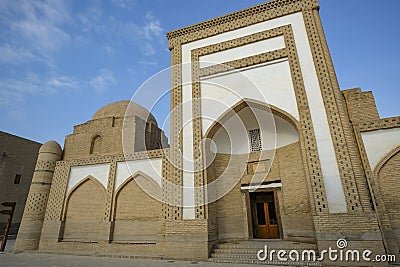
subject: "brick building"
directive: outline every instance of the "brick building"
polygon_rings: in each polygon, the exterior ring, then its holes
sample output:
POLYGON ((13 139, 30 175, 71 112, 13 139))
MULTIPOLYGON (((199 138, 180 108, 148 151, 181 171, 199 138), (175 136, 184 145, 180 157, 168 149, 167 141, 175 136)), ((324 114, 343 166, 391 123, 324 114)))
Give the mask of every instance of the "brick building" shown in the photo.
POLYGON ((400 219, 399 185, 400 117, 380 119, 371 92, 363 92, 359 89, 340 91, 318 12, 318 0, 274 0, 266 3, 168 33, 169 47, 172 59, 171 118, 170 147, 152 115, 139 105, 126 101, 113 103, 99 110, 89 122, 76 126, 72 135, 67 136, 63 155, 60 147, 53 142, 43 145, 36 168, 48 170, 45 175, 34 179, 47 181, 48 186, 32 186, 21 230, 16 243, 16 250, 87 251, 132 254, 151 257, 204 260, 212 256, 215 261, 255 262, 256 256, 248 251, 274 239, 276 248, 314 249, 321 251, 329 247, 337 247, 337 239, 346 239, 349 248, 370 249, 377 254, 399 254, 400 219))
MULTIPOLYGON (((25 205, 32 179, 38 152, 41 145, 40 143, 0 131, 0 203, 7 202, 16 202, 15 210, 9 234, 9 239, 15 239, 22 217, 25 205)), ((0 215, 0 236, 3 237, 4 229, 8 219, 8 215, 0 215)), ((6 209, 5 207, 1 207, 0 209, 6 209)))

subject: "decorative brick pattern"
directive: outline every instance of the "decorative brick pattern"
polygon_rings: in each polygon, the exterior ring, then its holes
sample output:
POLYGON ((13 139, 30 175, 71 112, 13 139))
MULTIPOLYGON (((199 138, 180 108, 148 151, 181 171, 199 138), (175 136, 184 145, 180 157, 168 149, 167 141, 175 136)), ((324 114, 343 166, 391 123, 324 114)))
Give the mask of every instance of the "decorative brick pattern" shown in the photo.
POLYGON ((48 194, 38 193, 34 193, 36 194, 30 194, 27 200, 26 207, 25 211, 26 210, 28 212, 35 212, 44 213, 46 209, 46 206, 48 198, 48 194))
POLYGON ((182 59, 182 51, 180 45, 171 49, 172 63, 172 76, 171 109, 171 135, 169 155, 168 159, 174 162, 166 161, 165 164, 168 171, 168 175, 164 177, 165 180, 163 184, 164 197, 168 199, 168 203, 174 203, 178 204, 177 206, 173 205, 164 204, 163 209, 164 218, 167 220, 181 220, 182 218, 181 208, 180 208, 182 201, 182 191, 181 189, 183 176, 182 167, 182 140, 181 136, 182 124, 182 69, 181 65, 182 59))
POLYGON ((387 118, 374 120, 366 122, 355 124, 356 128, 361 132, 364 132, 377 130, 395 128, 399 128, 400 126, 400 117, 390 117, 392 118, 387 118))
POLYGON ((48 171, 52 172, 54 170, 56 163, 57 162, 51 161, 38 161, 36 164, 35 171, 48 171))
POLYGON ((200 77, 202 77, 216 74, 229 71, 231 70, 238 69, 245 67, 250 67, 259 64, 276 60, 282 59, 287 57, 286 49, 280 49, 274 51, 263 53, 245 58, 228 62, 214 66, 207 67, 200 70, 200 77))
POLYGON ((117 164, 116 160, 111 160, 110 165, 108 177, 108 181, 106 195, 106 207, 104 216, 104 220, 107 221, 112 221, 112 216, 111 218, 112 212, 113 200, 116 175, 117 164))
POLYGON ((261 138, 260 129, 253 129, 255 130, 250 130, 249 133, 251 145, 251 151, 253 152, 257 151, 261 151, 262 149, 262 142, 261 138))
POLYGON ((312 9, 320 8, 317 0, 277 0, 275 1, 271 1, 227 15, 216 18, 187 27, 166 33, 170 42, 169 46, 170 50, 175 44, 183 44, 215 35, 232 30, 244 27, 271 19, 301 11, 305 8, 312 9), (175 38, 180 40, 176 42, 175 38))
POLYGON ((308 34, 315 66, 319 80, 322 95, 335 151, 340 174, 347 202, 348 210, 351 211, 363 210, 358 193, 358 185, 355 177, 356 175, 354 169, 361 167, 359 163, 352 161, 348 144, 350 138, 346 138, 345 131, 350 131, 350 127, 345 116, 345 111, 344 106, 339 104, 342 100, 337 80, 333 72, 333 67, 329 69, 330 58, 328 56, 327 47, 323 47, 324 40, 321 39, 323 35, 319 32, 323 30, 318 28, 317 21, 318 12, 311 10, 305 10, 303 13, 304 20, 308 34))
POLYGON ((68 181, 69 177, 70 167, 68 163, 63 161, 58 161, 55 170, 52 185, 50 190, 49 199, 47 206, 45 218, 46 221, 62 221, 62 211, 64 204, 64 200, 67 188, 68 181))
POLYGON ((304 86, 300 64, 298 58, 296 45, 291 27, 287 27, 285 33, 285 43, 288 54, 289 63, 299 111, 301 127, 299 134, 301 145, 305 150, 307 168, 309 171, 310 182, 312 193, 310 202, 313 202, 316 213, 327 213, 328 211, 327 200, 322 176, 322 172, 318 154, 316 141, 307 97, 304 86))

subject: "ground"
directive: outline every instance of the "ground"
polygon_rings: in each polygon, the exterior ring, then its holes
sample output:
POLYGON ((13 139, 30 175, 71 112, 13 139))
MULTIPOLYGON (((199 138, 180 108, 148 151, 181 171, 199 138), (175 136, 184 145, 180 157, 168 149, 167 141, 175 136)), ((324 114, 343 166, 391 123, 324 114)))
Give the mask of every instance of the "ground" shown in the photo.
POLYGON ((76 267, 80 266, 91 267, 107 267, 114 266, 123 267, 127 266, 144 267, 182 267, 186 266, 201 267, 212 267, 210 266, 221 267, 235 266, 242 267, 249 267, 254 265, 241 264, 201 262, 185 261, 161 260, 138 259, 120 258, 95 257, 89 256, 54 255, 54 254, 23 253, 16 254, 7 252, 0 254, 0 266, 10 266, 14 267, 18 266, 41 267, 76 267))

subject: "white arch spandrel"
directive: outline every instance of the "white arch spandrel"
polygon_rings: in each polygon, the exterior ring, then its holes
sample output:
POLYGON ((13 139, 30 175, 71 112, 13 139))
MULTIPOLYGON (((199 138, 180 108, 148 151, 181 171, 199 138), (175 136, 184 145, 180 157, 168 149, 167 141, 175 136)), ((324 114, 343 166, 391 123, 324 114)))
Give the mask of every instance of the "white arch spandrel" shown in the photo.
POLYGON ((130 177, 138 173, 143 173, 154 180, 161 188, 162 174, 162 158, 156 158, 154 159, 146 159, 133 161, 119 162, 117 163, 116 178, 114 190, 116 190, 130 177))
POLYGON ((364 145, 367 155, 371 170, 374 170, 378 163, 391 151, 400 145, 400 128, 394 128, 390 129, 379 130, 366 132, 361 133, 364 145))
POLYGON ((97 180, 106 188, 107 188, 108 177, 109 173, 109 169, 110 165, 108 164, 97 164, 95 165, 79 166, 75 166, 71 167, 69 179, 67 188, 67 192, 70 192, 71 189, 88 176, 91 176, 97 180))

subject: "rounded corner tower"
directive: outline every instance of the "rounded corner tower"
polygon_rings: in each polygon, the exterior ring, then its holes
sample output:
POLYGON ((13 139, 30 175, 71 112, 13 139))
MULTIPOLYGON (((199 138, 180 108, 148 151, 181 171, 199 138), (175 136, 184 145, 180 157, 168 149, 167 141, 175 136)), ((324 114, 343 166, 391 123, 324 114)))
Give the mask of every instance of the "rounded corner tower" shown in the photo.
POLYGON ((37 250, 39 247, 40 238, 45 214, 55 168, 57 161, 61 160, 63 151, 60 145, 56 141, 52 140, 42 145, 39 151, 38 157, 33 176, 20 228, 17 236, 17 240, 14 248, 14 252, 37 250))

